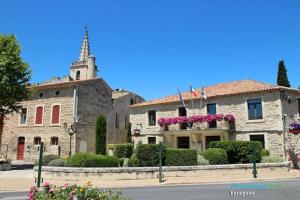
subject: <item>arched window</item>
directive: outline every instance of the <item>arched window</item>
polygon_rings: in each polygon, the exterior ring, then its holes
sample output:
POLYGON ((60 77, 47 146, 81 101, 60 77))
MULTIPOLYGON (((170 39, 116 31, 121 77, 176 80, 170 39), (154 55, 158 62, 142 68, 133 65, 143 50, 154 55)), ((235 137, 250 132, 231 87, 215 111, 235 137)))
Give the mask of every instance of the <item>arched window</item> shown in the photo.
POLYGON ((54 105, 52 108, 52 118, 51 123, 54 124, 59 124, 60 122, 60 105, 54 105))
POLYGON ((43 110, 44 110, 43 106, 38 106, 37 108, 36 106, 35 120, 35 124, 37 125, 41 125, 43 122, 43 110))
POLYGON ((76 80, 80 80, 80 71, 77 71, 76 74, 76 80))

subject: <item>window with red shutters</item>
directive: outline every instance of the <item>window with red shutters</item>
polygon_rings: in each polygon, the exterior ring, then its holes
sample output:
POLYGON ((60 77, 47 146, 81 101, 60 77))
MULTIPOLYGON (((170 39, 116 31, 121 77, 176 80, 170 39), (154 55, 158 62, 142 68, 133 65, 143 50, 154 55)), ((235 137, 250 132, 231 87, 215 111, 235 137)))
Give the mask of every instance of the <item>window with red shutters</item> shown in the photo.
POLYGON ((60 120, 60 106, 58 105, 54 105, 52 108, 52 124, 59 124, 60 120))
POLYGON ((36 106, 36 111, 35 124, 42 124, 43 118, 43 107, 42 106, 38 106, 37 108, 36 106))

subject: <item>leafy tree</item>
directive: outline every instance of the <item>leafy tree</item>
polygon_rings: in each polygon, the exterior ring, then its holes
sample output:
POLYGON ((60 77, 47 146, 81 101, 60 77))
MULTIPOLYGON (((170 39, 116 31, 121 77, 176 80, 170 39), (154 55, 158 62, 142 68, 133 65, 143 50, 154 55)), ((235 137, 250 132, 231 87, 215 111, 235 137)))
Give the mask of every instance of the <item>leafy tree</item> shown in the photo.
POLYGON ((20 55, 21 49, 14 35, 0 35, 0 89, 1 93, 0 98, 0 116, 4 117, 9 114, 15 111, 19 112, 22 106, 18 103, 21 101, 29 98, 31 93, 29 88, 27 87, 31 76, 31 72, 28 64, 23 61, 20 55))
POLYGON ((288 79, 287 72, 285 65, 283 60, 281 60, 280 62, 279 60, 278 68, 277 81, 277 85, 288 87, 290 87, 290 83, 288 79))
POLYGON ((102 115, 101 115, 97 118, 96 127, 96 154, 100 154, 105 155, 106 153, 106 118, 102 115))
POLYGON ((127 143, 132 143, 132 137, 131 128, 131 124, 130 121, 127 125, 126 129, 127 137, 127 143))

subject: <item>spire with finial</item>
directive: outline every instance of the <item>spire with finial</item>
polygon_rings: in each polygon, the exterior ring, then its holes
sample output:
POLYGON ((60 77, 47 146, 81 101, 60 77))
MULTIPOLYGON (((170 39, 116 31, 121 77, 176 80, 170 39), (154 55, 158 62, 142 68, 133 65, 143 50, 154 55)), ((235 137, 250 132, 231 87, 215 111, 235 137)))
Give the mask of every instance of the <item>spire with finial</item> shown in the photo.
POLYGON ((80 61, 87 61, 89 56, 90 56, 90 51, 89 42, 88 33, 87 26, 85 26, 85 30, 84 37, 80 53, 79 60, 80 61))

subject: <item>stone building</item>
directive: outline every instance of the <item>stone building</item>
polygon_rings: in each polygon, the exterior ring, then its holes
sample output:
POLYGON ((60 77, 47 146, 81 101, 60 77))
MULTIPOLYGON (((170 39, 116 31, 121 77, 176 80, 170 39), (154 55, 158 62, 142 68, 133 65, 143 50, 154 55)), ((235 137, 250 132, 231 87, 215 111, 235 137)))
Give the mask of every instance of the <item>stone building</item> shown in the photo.
POLYGON ((68 156, 71 142, 71 152, 95 152, 95 129, 97 117, 102 114, 107 118, 107 143, 119 143, 126 142, 126 122, 128 122, 129 116, 127 106, 145 101, 142 97, 127 91, 114 90, 107 84, 103 78, 97 78, 97 72, 100 69, 96 67, 95 57, 91 55, 87 29, 84 36, 79 58, 76 62, 72 63, 70 67, 70 75, 62 78, 54 78, 45 82, 31 86, 34 90, 33 96, 27 101, 20 102, 23 107, 20 113, 15 113, 9 116, 3 121, 3 125, 0 129, 2 134, 0 141, 2 141, 1 146, 7 146, 7 157, 11 159, 28 160, 33 160, 37 158, 40 144, 43 141, 45 145, 45 154, 58 154, 59 148, 62 156, 68 156), (69 127, 74 124, 75 132, 70 141, 70 137, 65 130, 65 122, 69 127))
POLYGON ((134 143, 158 143, 162 141, 168 146, 182 148, 193 148, 202 151, 206 149, 210 141, 227 140, 239 140, 248 141, 250 140, 261 141, 265 149, 270 150, 271 154, 285 157, 285 153, 289 145, 289 140, 298 145, 296 149, 300 150, 300 146, 299 135, 288 134, 288 125, 294 121, 299 121, 300 103, 300 90, 280 86, 276 86, 255 81, 249 80, 243 80, 232 82, 219 84, 211 86, 205 87, 203 92, 199 92, 194 95, 189 91, 182 94, 182 97, 186 105, 187 109, 185 109, 180 101, 179 95, 175 95, 144 102, 130 106, 130 120, 132 124, 132 130, 134 137, 134 143), (235 117, 235 122, 231 123, 223 120, 218 121, 214 120, 209 123, 181 123, 160 127, 158 122, 161 118, 165 119, 181 116, 203 116, 209 114, 214 115, 219 113, 224 115, 231 114, 235 117))

